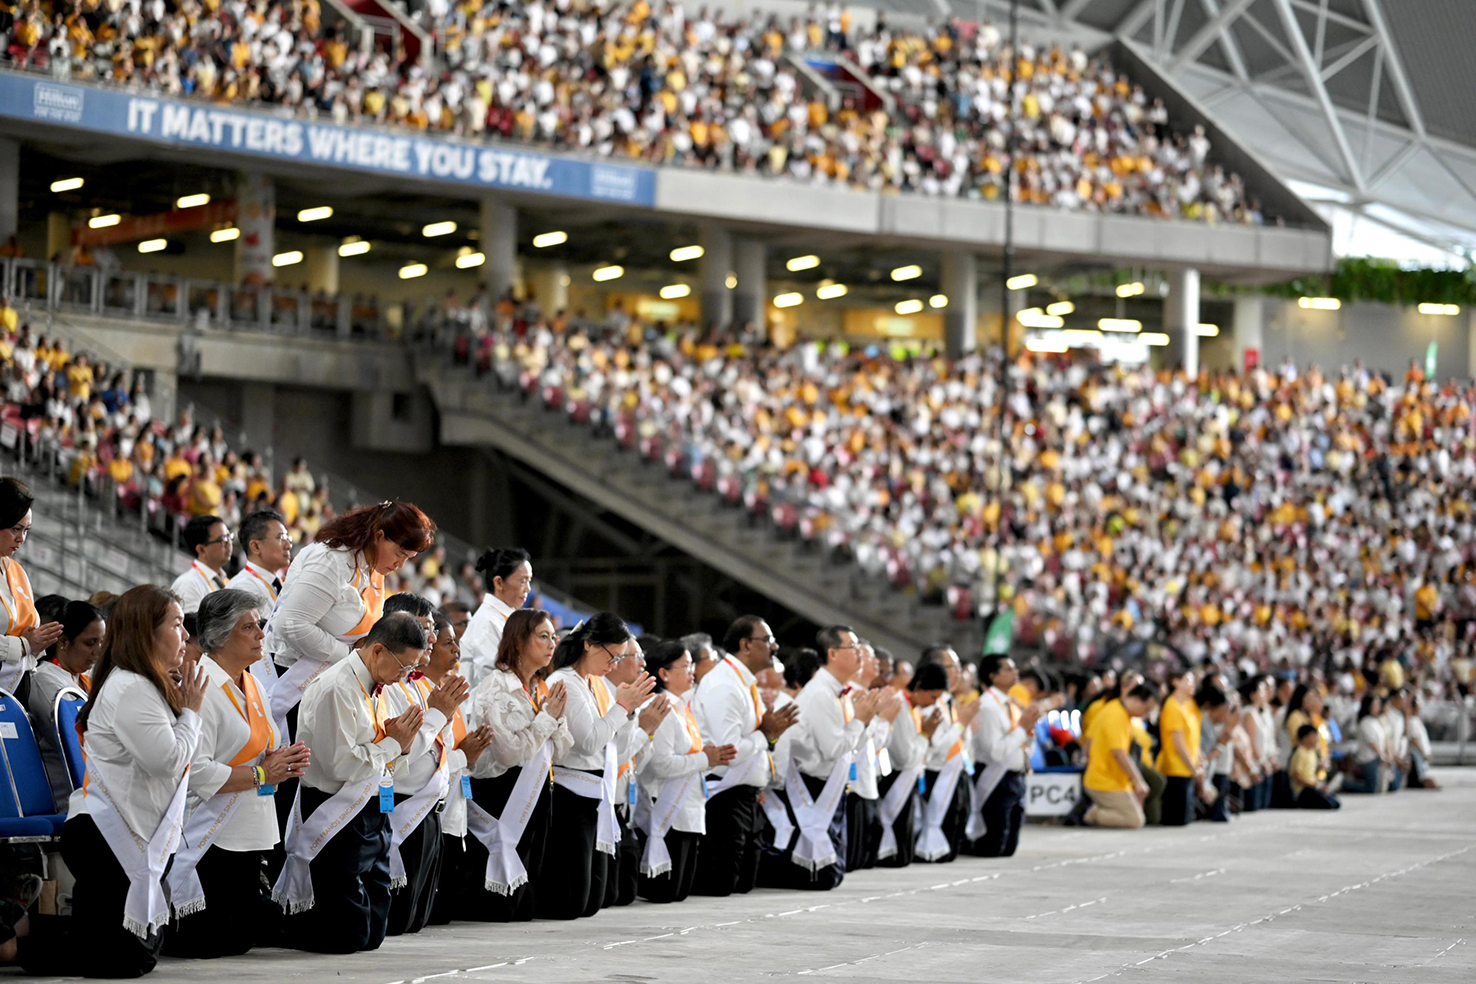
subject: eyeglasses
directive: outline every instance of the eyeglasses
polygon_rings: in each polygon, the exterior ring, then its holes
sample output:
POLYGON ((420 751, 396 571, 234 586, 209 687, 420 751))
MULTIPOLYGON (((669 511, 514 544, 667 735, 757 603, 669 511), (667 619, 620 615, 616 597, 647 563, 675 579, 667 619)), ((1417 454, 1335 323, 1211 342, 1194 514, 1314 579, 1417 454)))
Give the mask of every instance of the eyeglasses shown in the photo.
POLYGON ((764 637, 748 637, 748 641, 752 641, 762 643, 772 648, 777 646, 777 640, 771 635, 764 637))
POLYGON ((601 644, 601 648, 605 651, 610 658, 612 664, 621 662, 629 657, 625 654, 617 654, 609 649, 608 646, 601 644))
POLYGON ((228 544, 234 541, 234 535, 227 531, 222 537, 205 541, 204 545, 228 544))

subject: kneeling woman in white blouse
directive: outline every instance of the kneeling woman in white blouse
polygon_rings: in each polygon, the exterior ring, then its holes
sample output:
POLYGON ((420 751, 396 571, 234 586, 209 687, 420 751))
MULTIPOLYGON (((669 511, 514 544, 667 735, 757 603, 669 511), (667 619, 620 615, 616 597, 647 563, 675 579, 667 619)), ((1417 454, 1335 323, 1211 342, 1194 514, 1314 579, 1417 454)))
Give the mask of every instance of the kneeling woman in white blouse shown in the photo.
POLYGON ((693 657, 680 640, 667 640, 656 644, 645 653, 646 668, 658 682, 658 689, 667 692, 673 708, 652 736, 652 749, 639 772, 641 794, 648 797, 649 814, 644 808, 637 810, 638 822, 647 835, 638 888, 640 896, 652 902, 680 902, 690 894, 696 873, 700 842, 705 830, 705 772, 713 767, 729 764, 737 754, 734 746, 705 744, 689 702, 694 684, 693 657))
POLYGON ((273 796, 279 782, 302 775, 310 755, 303 743, 285 747, 270 718, 267 700, 249 668, 262 657, 263 622, 258 613, 259 598, 249 592, 227 588, 207 594, 198 608, 197 639, 205 653, 201 663, 209 680, 201 712, 201 738, 192 762, 183 842, 168 877, 177 920, 164 948, 171 956, 212 957, 242 954, 251 948, 260 932, 275 923, 276 908, 263 888, 262 871, 267 852, 280 841, 273 796))
POLYGON ((93 678, 92 692, 77 721, 87 756, 87 782, 73 793, 61 838, 62 855, 74 878, 71 924, 64 939, 29 936, 19 958, 29 973, 101 977, 136 977, 153 970, 170 909, 163 883, 164 867, 178 845, 183 818, 185 780, 201 734, 200 710, 208 683, 203 669, 184 661, 183 613, 173 593, 153 585, 141 585, 126 592, 113 607, 103 653, 93 678), (132 879, 119 859, 124 856, 137 873, 132 879))

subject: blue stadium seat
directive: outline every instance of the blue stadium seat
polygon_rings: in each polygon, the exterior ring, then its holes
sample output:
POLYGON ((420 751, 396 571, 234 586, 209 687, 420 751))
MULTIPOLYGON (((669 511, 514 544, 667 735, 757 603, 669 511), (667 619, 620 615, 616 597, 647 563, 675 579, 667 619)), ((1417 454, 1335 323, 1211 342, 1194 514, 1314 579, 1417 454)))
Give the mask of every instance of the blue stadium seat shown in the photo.
POLYGON ((10 692, 0 689, 0 779, 3 789, 0 799, 0 837, 13 838, 49 837, 57 833, 66 818, 65 813, 56 813, 51 791, 37 743, 24 707, 10 692))
MULTIPOLYGON (((80 788, 85 774, 85 761, 76 725, 78 716, 87 699, 86 693, 74 687, 67 687, 58 692, 54 717, 63 757, 66 763, 73 788, 80 788)), ((65 803, 56 805, 65 808, 65 803)))

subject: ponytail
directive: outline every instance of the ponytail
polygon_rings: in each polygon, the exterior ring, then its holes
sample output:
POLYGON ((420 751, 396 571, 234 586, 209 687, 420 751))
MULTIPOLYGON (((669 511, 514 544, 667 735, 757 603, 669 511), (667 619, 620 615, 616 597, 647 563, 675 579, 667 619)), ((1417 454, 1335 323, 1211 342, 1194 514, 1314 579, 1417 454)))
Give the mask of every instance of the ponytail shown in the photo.
POLYGON ((553 655, 550 667, 554 671, 574 666, 583 658, 586 644, 611 646, 622 645, 633 638, 626 624, 616 614, 609 612, 599 612, 579 624, 560 641, 553 655))

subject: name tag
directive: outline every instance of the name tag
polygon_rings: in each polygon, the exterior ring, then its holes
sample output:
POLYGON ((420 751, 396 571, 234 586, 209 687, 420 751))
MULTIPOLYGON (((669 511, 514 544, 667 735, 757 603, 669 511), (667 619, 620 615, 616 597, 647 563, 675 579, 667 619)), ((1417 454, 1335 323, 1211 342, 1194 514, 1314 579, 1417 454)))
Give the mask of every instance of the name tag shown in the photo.
POLYGON ((876 759, 877 770, 879 775, 884 777, 889 775, 893 772, 888 750, 884 748, 877 752, 876 759))
POLYGON ((848 777, 851 782, 856 782, 858 776, 856 763, 853 761, 849 767, 849 775, 848 777))
POLYGON ((636 786, 633 780, 628 783, 627 790, 627 806, 633 810, 636 803, 636 786))
POLYGON ((381 813, 387 814, 394 812, 394 783, 392 778, 386 776, 380 780, 379 797, 379 808, 381 813))
POLYGON ((268 784, 263 784, 257 788, 257 796, 269 796, 274 795, 276 789, 274 785, 268 784))
POLYGON ((706 799, 709 797, 709 791, 707 781, 705 777, 699 777, 700 788, 703 798, 706 799))
POLYGON ((917 790, 920 795, 926 795, 926 779, 924 774, 919 774, 917 782, 917 790))
POLYGON ((470 783, 470 777, 463 774, 460 778, 461 793, 465 799, 472 799, 472 791, 470 783))

